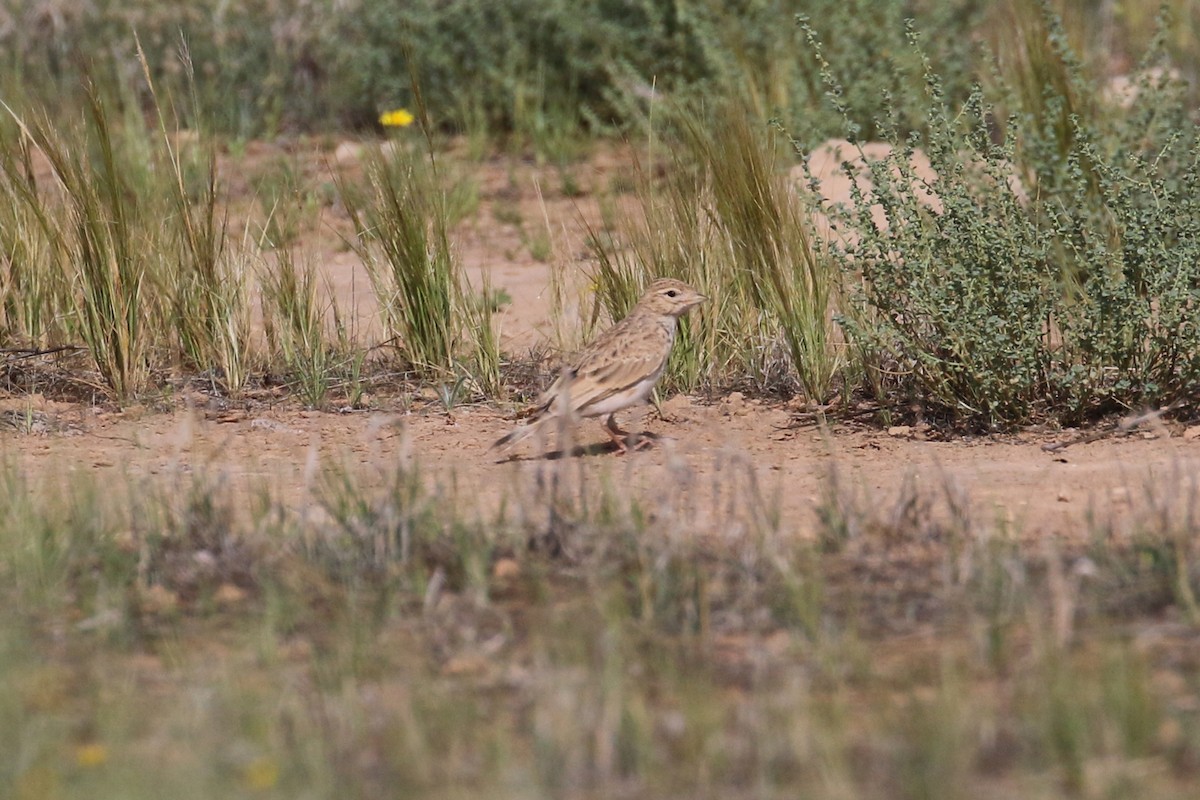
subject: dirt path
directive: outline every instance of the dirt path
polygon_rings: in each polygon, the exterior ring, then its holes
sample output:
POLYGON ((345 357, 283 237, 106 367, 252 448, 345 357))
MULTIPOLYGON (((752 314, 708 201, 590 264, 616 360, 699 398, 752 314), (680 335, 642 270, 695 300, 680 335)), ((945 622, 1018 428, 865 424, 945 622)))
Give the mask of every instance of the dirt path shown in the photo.
POLYGON ((511 424, 499 410, 477 407, 456 409, 452 420, 440 412, 400 414, 365 412, 342 414, 273 409, 257 415, 200 411, 98 413, 73 409, 49 410, 58 432, 7 433, 3 439, 4 458, 30 477, 88 472, 140 482, 153 475, 222 474, 242 489, 267 487, 290 503, 305 503, 316 463, 344 465, 366 481, 379 480, 401 459, 412 459, 432 481, 456 487, 456 499, 488 515, 531 483, 526 477, 559 464, 637 495, 652 506, 665 490, 704 513, 740 494, 739 502, 754 502, 746 489, 754 481, 764 504, 779 506, 784 525, 798 534, 811 536, 832 469, 836 468, 843 491, 891 513, 907 480, 937 491, 948 485, 970 500, 971 513, 984 520, 1009 522, 1025 536, 1084 533, 1090 510, 1117 511, 1139 499, 1146 486, 1193 474, 1200 465, 1200 443, 1166 430, 1080 445, 1055 455, 1042 451, 1039 437, 924 442, 842 424, 826 435, 811 427, 793 427, 786 409, 737 400, 710 405, 682 397, 667 402, 668 421, 650 417, 647 428, 663 437, 657 448, 622 457, 599 447, 607 439, 598 425, 586 424, 578 430, 580 444, 597 446, 584 455, 565 461, 541 458, 536 443, 526 441, 507 457, 488 448, 511 424))

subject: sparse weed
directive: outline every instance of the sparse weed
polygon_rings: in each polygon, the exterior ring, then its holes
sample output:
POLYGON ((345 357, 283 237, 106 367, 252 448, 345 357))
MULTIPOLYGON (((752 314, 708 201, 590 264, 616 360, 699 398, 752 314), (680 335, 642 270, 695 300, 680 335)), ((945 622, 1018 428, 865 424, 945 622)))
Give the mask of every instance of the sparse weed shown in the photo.
POLYGON ((493 206, 492 213, 494 219, 502 224, 511 226, 520 229, 523 224, 523 219, 519 207, 514 203, 498 202, 493 206))
POLYGON ((543 232, 531 237, 528 242, 530 257, 539 262, 545 263, 549 261, 553 253, 553 245, 548 235, 543 232))
POLYGON ((265 218, 262 235, 264 245, 271 248, 293 246, 303 227, 310 227, 319 214, 319 203, 316 193, 304 185, 304 180, 295 163, 281 157, 269 165, 251 181, 253 185, 265 218))
POLYGON ((667 382, 682 389, 748 384, 761 389, 789 388, 797 382, 814 402, 826 401, 839 363, 833 345, 832 305, 837 295, 837 274, 831 262, 816 249, 809 230, 808 213, 785 175, 777 171, 772 133, 766 126, 756 132, 743 108, 729 108, 710 115, 683 109, 679 121, 685 154, 674 158, 673 173, 664 187, 643 176, 640 192, 644 221, 634 223, 628 247, 592 231, 589 242, 597 258, 596 299, 614 319, 624 315, 635 301, 641 287, 651 276, 674 276, 698 287, 712 299, 684 321, 667 382))
MULTIPOLYGON (((159 163, 165 162, 172 183, 167 206, 175 223, 167 241, 174 246, 173 257, 152 274, 157 287, 170 301, 168 322, 177 335, 185 366, 210 372, 229 394, 238 395, 249 377, 250 310, 246 263, 242 252, 232 253, 227 242, 226 222, 219 205, 216 158, 211 144, 195 141, 168 128, 168 116, 155 95, 161 153, 159 163)), ((151 93, 155 91, 143 52, 138 51, 151 93)))
MULTIPOLYGON (((459 179, 450 189, 431 150, 428 159, 399 142, 387 155, 378 150, 369 157, 367 171, 371 196, 363 199, 343 181, 339 186, 357 233, 351 245, 367 266, 390 335, 412 367, 431 381, 462 380, 464 372, 478 393, 491 397, 499 395, 501 353, 493 321, 494 307, 491 302, 480 302, 462 274, 448 235, 455 213, 470 213, 470 208, 456 208, 464 202, 460 187, 476 185, 459 179)), ((485 277, 483 296, 489 298, 491 291, 485 277)), ((471 188, 468 195, 477 204, 477 189, 471 188)))
POLYGON ((454 297, 459 278, 457 263, 451 249, 445 190, 437 183, 435 168, 407 146, 399 145, 386 154, 378 150, 371 152, 366 167, 371 196, 361 201, 343 188, 342 195, 355 227, 356 235, 350 245, 367 266, 389 332, 413 367, 434 379, 452 373, 460 333, 454 315, 454 297))
POLYGON ((1197 552, 1196 533, 1200 525, 1200 490, 1193 476, 1181 464, 1173 464, 1164 475, 1148 477, 1136 493, 1137 513, 1122 521, 1110 508, 1100 505, 1093 511, 1094 523, 1091 559, 1104 579, 1089 581, 1097 602, 1144 613, 1170 606, 1177 608, 1193 623, 1200 621, 1200 606, 1196 600, 1200 589, 1200 556, 1197 552))
POLYGON ((808 397, 817 404, 827 400, 838 363, 833 347, 832 309, 838 295, 838 280, 832 261, 818 249, 805 207, 788 178, 780 174, 774 156, 776 148, 772 129, 754 130, 749 112, 737 106, 719 110, 709 125, 694 117, 685 120, 686 136, 694 159, 710 174, 717 224, 723 229, 735 255, 732 275, 721 282, 741 285, 742 293, 751 299, 755 307, 770 315, 787 345, 792 365, 808 397))
POLYGON ((304 402, 312 408, 323 408, 333 379, 333 358, 329 341, 328 318, 323 306, 325 302, 319 293, 316 275, 311 265, 296 265, 294 251, 283 247, 264 261, 262 284, 263 319, 269 350, 281 359, 304 402))
POLYGON ((77 336, 85 344, 105 385, 122 402, 149 388, 150 375, 175 361, 190 370, 209 372, 223 389, 236 394, 247 380, 249 327, 247 293, 238 257, 227 247, 211 150, 169 129, 170 110, 158 106, 158 137, 150 134, 130 101, 89 83, 83 122, 64 126, 37 112, 2 127, 0 147, 9 234, 22 236, 5 245, 8 335, 23 341, 52 343, 77 336))
POLYGON ((70 303, 71 291, 64 272, 46 267, 59 262, 60 257, 53 249, 63 245, 48 227, 41 204, 31 201, 39 192, 34 176, 33 153, 30 140, 16 135, 14 122, 0 123, 0 173, 5 177, 0 183, 0 286, 0 307, 3 313, 2 336, 7 343, 26 343, 33 347, 48 347, 66 342, 68 333, 62 323, 70 303))
POLYGON ((481 291, 477 295, 463 277, 457 288, 455 302, 457 313, 464 322, 468 352, 459 368, 463 378, 468 378, 482 396, 490 398, 500 397, 502 390, 501 366, 503 361, 499 336, 494 317, 503 304, 511 303, 511 298, 503 289, 494 290, 485 271, 481 291))
POLYGON ((120 149, 106 100, 93 85, 87 94, 87 122, 65 134, 45 116, 21 125, 21 134, 30 138, 46 158, 61 189, 62 210, 52 209, 51 201, 31 186, 19 198, 30 206, 54 244, 50 252, 62 261, 50 267, 70 275, 73 320, 72 333, 77 333, 86 344, 105 383, 118 399, 125 400, 146 386, 151 347, 150 334, 158 310, 151 295, 145 290, 157 253, 147 251, 149 228, 131 184, 142 165, 135 166, 131 153, 120 149), (94 146, 97 156, 94 162, 88 156, 94 146))

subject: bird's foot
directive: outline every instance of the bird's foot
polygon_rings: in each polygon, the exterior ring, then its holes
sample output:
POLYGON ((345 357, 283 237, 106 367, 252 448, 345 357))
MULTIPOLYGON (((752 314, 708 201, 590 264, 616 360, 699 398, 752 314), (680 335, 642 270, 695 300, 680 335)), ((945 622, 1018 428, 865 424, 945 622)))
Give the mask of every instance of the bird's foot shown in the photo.
POLYGON ((610 416, 605 423, 606 431, 616 446, 618 455, 624 455, 631 451, 639 451, 652 447, 657 437, 647 432, 635 433, 620 428, 616 423, 614 417, 610 416))
POLYGON ((617 446, 617 455, 625 455, 630 452, 635 452, 649 449, 655 445, 658 437, 646 432, 638 434, 634 432, 620 438, 613 437, 613 441, 617 446))

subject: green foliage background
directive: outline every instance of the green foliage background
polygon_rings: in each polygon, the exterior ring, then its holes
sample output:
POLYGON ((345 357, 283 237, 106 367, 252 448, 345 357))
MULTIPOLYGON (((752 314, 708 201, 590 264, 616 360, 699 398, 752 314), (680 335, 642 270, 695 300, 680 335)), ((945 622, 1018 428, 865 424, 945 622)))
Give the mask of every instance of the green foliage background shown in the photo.
POLYGON ((202 104, 219 130, 241 136, 371 125, 383 107, 411 104, 411 74, 416 73, 438 124, 457 130, 483 129, 538 136, 555 129, 606 132, 643 121, 653 92, 678 100, 731 90, 749 96, 763 113, 783 112, 800 128, 816 133, 832 131, 838 122, 820 103, 824 90, 793 17, 805 15, 826 39, 826 56, 839 67, 849 88, 844 99, 865 136, 873 133, 872 113, 882 87, 899 88, 893 65, 912 66, 900 22, 916 15, 939 46, 956 91, 966 90, 971 35, 987 4, 972 0, 941 3, 892 0, 704 0, 692 3, 663 0, 415 0, 409 2, 264 0, 170 4, 152 0, 74 4, 16 0, 0 11, 0 61, 14 90, 71 104, 80 70, 137 74, 131 32, 137 32, 149 57, 156 83, 182 91, 186 72, 179 56, 184 42, 197 75, 202 104))

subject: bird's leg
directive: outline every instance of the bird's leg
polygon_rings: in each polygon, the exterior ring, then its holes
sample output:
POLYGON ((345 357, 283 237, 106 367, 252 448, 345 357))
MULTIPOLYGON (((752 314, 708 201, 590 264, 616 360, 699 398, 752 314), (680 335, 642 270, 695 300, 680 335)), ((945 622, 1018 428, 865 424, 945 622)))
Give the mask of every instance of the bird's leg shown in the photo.
POLYGON ((652 445, 652 439, 620 428, 615 422, 615 412, 606 419, 605 426, 610 437, 617 445, 619 454, 626 454, 631 447, 635 451, 644 449, 652 445))
POLYGON ((621 429, 617 424, 615 420, 615 413, 609 415, 605 423, 605 428, 613 442, 617 445, 619 454, 625 454, 628 450, 627 440, 631 437, 629 432, 621 429))
POLYGON ((645 424, 648 413, 648 407, 644 405, 635 406, 633 413, 635 414, 633 428, 635 432, 629 435, 629 444, 635 450, 642 450, 651 447, 654 443, 654 436, 645 430, 645 424))

